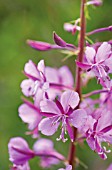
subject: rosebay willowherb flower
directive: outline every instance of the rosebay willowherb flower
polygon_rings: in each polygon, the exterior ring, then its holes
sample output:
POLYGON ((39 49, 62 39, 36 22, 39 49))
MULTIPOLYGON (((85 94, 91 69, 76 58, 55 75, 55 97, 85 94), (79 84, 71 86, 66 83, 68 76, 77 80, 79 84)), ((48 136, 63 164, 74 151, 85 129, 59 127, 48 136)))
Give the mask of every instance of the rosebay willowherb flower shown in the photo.
POLYGON ((19 137, 15 137, 10 140, 8 146, 10 158, 10 160, 13 164, 13 165, 12 169, 17 168, 21 170, 29 170, 30 168, 28 162, 29 160, 34 158, 35 157, 40 157, 41 159, 41 163, 42 167, 50 167, 51 165, 59 163, 59 160, 63 160, 65 159, 64 156, 59 153, 55 150, 53 146, 53 142, 51 140, 45 139, 41 139, 35 142, 33 148, 33 150, 30 149, 27 143, 23 138, 19 137))
POLYGON ((28 78, 28 79, 22 81, 21 86, 22 91, 24 95, 28 97, 31 96, 35 98, 36 94, 38 94, 38 98, 42 97, 45 93, 46 91, 47 93, 49 98, 53 99, 58 95, 60 95, 62 90, 67 89, 72 89, 74 84, 73 77, 68 67, 66 66, 64 66, 58 69, 49 67, 45 67, 44 62, 44 60, 41 60, 38 64, 38 66, 37 66, 30 60, 29 62, 25 64, 24 73, 28 78), (66 78, 65 78, 64 74, 65 75, 66 73, 66 78), (44 92, 43 93, 41 92, 40 91, 40 90, 44 92))
MULTIPOLYGON (((72 32, 73 36, 77 36, 76 31, 79 33, 78 40, 78 46, 73 44, 68 43, 54 32, 53 33, 53 39, 56 44, 51 44, 44 42, 29 40, 27 42, 29 46, 39 51, 48 51, 53 49, 62 50, 63 54, 67 54, 66 58, 69 58, 70 56, 77 55, 76 62, 75 81, 69 68, 65 66, 58 68, 49 67, 44 65, 44 60, 40 60, 37 65, 31 60, 26 63, 24 69, 24 73, 27 78, 21 82, 21 89, 23 93, 28 99, 23 99, 23 103, 19 108, 19 116, 24 123, 28 124, 28 130, 27 134, 31 134, 33 138, 38 138, 38 140, 34 143, 32 151, 29 147, 26 141, 22 137, 11 138, 8 145, 10 160, 13 164, 10 170, 30 170, 29 160, 30 160, 36 157, 40 157, 40 166, 45 169, 62 162, 66 168, 61 168, 58 170, 74 170, 79 159, 76 157, 76 152, 77 142, 80 146, 81 141, 85 140, 87 143, 90 149, 97 153, 100 158, 107 159, 107 154, 112 151, 106 146, 112 144, 112 82, 111 78, 112 68, 112 44, 111 40, 106 42, 97 42, 90 44, 91 40, 89 37, 93 34, 100 33, 106 31, 112 32, 112 26, 96 29, 86 33, 86 19, 84 11, 86 6, 94 5, 99 7, 103 2, 100 0, 90 0, 92 1, 81 0, 81 16, 73 22, 67 23, 64 24, 64 29, 69 32, 72 32), (42 134, 48 137, 54 135, 59 130, 61 133, 56 142, 62 140, 62 142, 69 142, 70 146, 69 153, 67 158, 55 150, 53 142, 49 139, 41 138, 41 134, 42 134), (88 90, 88 80, 96 78, 102 87, 101 89, 96 89, 93 91, 83 94, 82 86, 87 86, 88 90), (94 100, 90 97, 97 94, 101 94, 94 100), (67 132, 70 139, 67 138, 67 132), (74 81, 76 86, 74 87, 74 81)), ((111 170, 112 166, 110 164, 109 170, 111 170)), ((61 143, 63 148, 64 144, 65 143, 61 143)), ((79 160, 79 166, 81 164, 79 160)))
POLYGON ((39 130, 44 134, 48 136, 50 136, 54 134, 57 130, 60 124, 61 123, 62 123, 61 128, 61 134, 59 138, 56 139, 58 140, 62 140, 64 143, 67 139, 68 138, 64 138, 64 134, 66 134, 68 130, 68 134, 69 134, 71 140, 74 141, 74 136, 73 131, 71 125, 77 128, 82 126, 85 122, 87 117, 85 110, 81 109, 75 109, 78 104, 79 104, 79 100, 80 100, 77 92, 71 91, 66 91, 61 95, 60 100, 61 101, 57 100, 54 102, 49 100, 41 101, 40 106, 43 116, 45 116, 48 118, 44 118, 39 124, 39 130))
POLYGON ((99 82, 100 80, 105 81, 107 80, 105 79, 109 79, 108 74, 108 72, 111 72, 112 67, 110 65, 110 60, 112 63, 111 59, 112 61, 112 56, 111 45, 106 42, 105 42, 98 48, 97 53, 94 48, 90 47, 86 47, 85 55, 86 57, 87 62, 85 63, 81 63, 77 61, 76 62, 79 67, 85 70, 90 71, 92 70, 97 78, 98 78, 99 82))

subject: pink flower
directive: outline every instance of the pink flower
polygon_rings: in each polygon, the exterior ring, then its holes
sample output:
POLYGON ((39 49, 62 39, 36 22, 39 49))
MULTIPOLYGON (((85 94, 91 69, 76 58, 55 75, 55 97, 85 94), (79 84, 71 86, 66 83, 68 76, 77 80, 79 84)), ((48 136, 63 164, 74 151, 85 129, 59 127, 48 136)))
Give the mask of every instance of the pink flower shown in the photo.
POLYGON ((41 60, 38 64, 38 66, 36 66, 30 59, 28 63, 26 63, 24 70, 25 75, 30 79, 23 80, 21 84, 22 91, 25 96, 33 96, 37 93, 40 88, 44 91, 45 91, 49 88, 49 84, 46 80, 45 73, 45 69, 44 60, 41 60))
POLYGON ((112 60, 111 53, 112 55, 111 49, 111 45, 106 42, 105 42, 98 48, 97 53, 94 48, 90 47, 86 47, 85 56, 87 61, 86 63, 82 63, 77 61, 76 62, 77 65, 84 70, 90 71, 90 70, 94 72, 95 76, 99 79, 98 80, 106 81, 106 79, 109 79, 108 74, 111 70, 112 72, 112 65, 111 67, 112 60))
POLYGON ((86 133, 87 142, 90 148, 96 152, 97 152, 99 156, 103 159, 106 159, 107 158, 106 153, 109 153, 110 151, 111 150, 107 151, 106 148, 107 147, 102 147, 102 142, 103 142, 111 143, 112 145, 112 124, 111 117, 112 119, 112 114, 111 112, 106 110, 101 110, 100 108, 100 110, 93 115, 92 114, 93 118, 91 116, 91 120, 89 115, 88 119, 89 117, 89 122, 84 124, 86 125, 84 126, 87 126, 87 130, 86 128, 84 129, 83 127, 82 131, 83 129, 86 133))
POLYGON ((28 160, 32 159, 35 155, 35 153, 31 150, 30 150, 28 145, 26 141, 20 137, 16 137, 11 139, 10 140, 8 146, 10 158, 9 160, 14 164, 17 165, 23 165, 27 163, 28 161, 28 160))
POLYGON ((64 138, 64 133, 65 135, 67 130, 72 141, 74 141, 74 136, 71 125, 77 128, 81 127, 85 122, 86 120, 87 115, 85 111, 82 109, 80 109, 74 110, 79 103, 79 96, 77 92, 71 91, 67 90, 69 91, 65 91, 61 96, 60 101, 58 100, 56 100, 56 102, 51 101, 51 100, 42 101, 40 104, 40 105, 42 112, 43 116, 45 116, 48 118, 44 118, 39 124, 39 129, 42 133, 43 134, 49 136, 53 135, 57 130, 61 122, 62 122, 61 133, 60 137, 56 140, 61 140, 61 138, 64 143, 67 139, 64 138))
POLYGON ((54 145, 52 141, 48 139, 44 139, 42 138, 40 139, 36 142, 35 143, 33 147, 36 154, 40 153, 46 156, 40 157, 42 158, 41 159, 41 163, 40 163, 43 168, 48 168, 52 166, 50 165, 54 165, 59 163, 59 160, 60 159, 64 160, 63 159, 65 158, 54 149, 54 145), (49 157, 46 155, 53 155, 50 157, 49 157), (57 159, 56 157, 60 158, 59 159, 57 159), (54 154, 55 157, 53 157, 54 154))
POLYGON ((23 80, 21 84, 22 91, 24 95, 28 97, 29 96, 34 96, 35 98, 36 94, 38 94, 40 89, 44 92, 40 94, 43 96, 42 97, 47 93, 48 97, 52 99, 53 99, 58 95, 60 95, 62 90, 70 88, 72 88, 73 84, 73 78, 71 73, 67 66, 64 66, 59 69, 54 69, 49 67, 45 67, 44 62, 43 60, 40 61, 37 66, 30 60, 25 66, 24 71, 25 75, 30 79, 23 80), (66 73, 66 77, 65 79, 65 75, 66 73))

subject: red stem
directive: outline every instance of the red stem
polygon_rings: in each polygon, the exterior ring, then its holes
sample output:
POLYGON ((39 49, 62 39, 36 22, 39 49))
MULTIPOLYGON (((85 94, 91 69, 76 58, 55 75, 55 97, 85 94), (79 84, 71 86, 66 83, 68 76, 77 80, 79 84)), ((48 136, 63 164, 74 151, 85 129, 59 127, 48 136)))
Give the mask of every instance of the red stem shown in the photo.
MULTIPOLYGON (((80 50, 79 52, 78 59, 76 59, 80 62, 84 61, 83 60, 84 47, 85 39, 85 29, 86 25, 85 18, 84 5, 85 7, 86 0, 82 0, 81 3, 81 12, 80 10, 81 26, 80 24, 81 28, 79 41, 79 45, 78 45, 80 50)), ((74 143, 71 142, 70 146, 69 155, 69 156, 68 160, 70 165, 72 165, 72 170, 76 169, 75 168, 75 161, 74 161, 76 157, 76 145, 75 147, 74 143)), ((81 76, 80 74, 81 70, 80 68, 76 66, 76 77, 75 81, 76 85, 75 87, 75 91, 78 92, 78 93, 81 99, 81 76)), ((77 134, 77 129, 75 128, 73 128, 74 132, 74 136, 76 140, 77 134)), ((79 107, 79 104, 78 107, 76 109, 80 108, 79 107)))

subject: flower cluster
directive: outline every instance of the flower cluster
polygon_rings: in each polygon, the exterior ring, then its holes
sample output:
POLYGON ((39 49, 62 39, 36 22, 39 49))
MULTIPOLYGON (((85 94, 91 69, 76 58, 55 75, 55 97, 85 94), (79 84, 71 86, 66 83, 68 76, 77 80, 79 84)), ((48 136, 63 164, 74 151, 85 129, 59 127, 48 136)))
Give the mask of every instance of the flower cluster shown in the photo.
MULTIPOLYGON (((10 170, 30 170, 30 167, 28 161, 36 157, 40 157, 41 160, 40 165, 44 168, 48 168, 52 165, 57 164, 61 161, 66 162, 65 157, 54 149, 52 140, 40 138, 41 134, 47 136, 51 136, 57 132, 60 126, 61 131, 60 136, 56 138, 57 142, 61 140, 65 142, 70 138, 72 145, 76 140, 78 143, 78 135, 74 135, 74 128, 79 135, 81 139, 86 139, 88 146, 94 151, 103 159, 107 159, 107 153, 112 151, 104 146, 104 143, 112 144, 112 81, 110 75, 112 72, 112 42, 110 41, 108 42, 98 42, 92 45, 87 42, 83 55, 83 60, 76 60, 76 66, 80 68, 80 75, 82 75, 82 85, 88 85, 89 78, 96 78, 97 82, 102 86, 102 89, 96 90, 87 94, 80 94, 78 90, 75 91, 74 86, 74 80, 72 74, 70 70, 67 66, 63 66, 59 68, 52 68, 45 65, 44 60, 39 61, 37 65, 31 60, 26 63, 24 69, 24 74, 28 79, 23 80, 21 84, 21 90, 25 97, 23 100, 24 103, 18 108, 19 116, 22 121, 28 125, 28 130, 27 134, 31 134, 33 138, 39 138, 34 144, 32 151, 29 147, 27 143, 24 139, 20 137, 12 138, 9 142, 8 146, 10 158, 10 160, 13 164, 10 170), (96 94, 100 94, 99 99, 94 100, 89 97, 96 94)), ((66 42, 59 36, 54 32, 53 37, 55 44, 51 44, 44 42, 29 40, 27 41, 28 45, 35 49, 39 51, 46 51, 54 49, 62 49, 66 51, 69 55, 74 55, 79 54, 80 49, 74 45, 66 42)), ((64 23, 64 29, 69 32, 73 34, 77 31, 81 31, 81 27, 79 25, 82 19, 76 19, 73 26, 71 23, 64 23)), ((112 25, 106 28, 102 28, 86 33, 86 36, 99 32, 106 31, 112 31, 112 25)), ((101 5, 102 1, 93 0, 95 1, 89 1, 84 5, 89 5, 91 4, 97 6, 101 5)), ((72 166, 67 162, 65 170, 73 170, 72 166)), ((58 170, 64 170, 63 168, 58 170)))

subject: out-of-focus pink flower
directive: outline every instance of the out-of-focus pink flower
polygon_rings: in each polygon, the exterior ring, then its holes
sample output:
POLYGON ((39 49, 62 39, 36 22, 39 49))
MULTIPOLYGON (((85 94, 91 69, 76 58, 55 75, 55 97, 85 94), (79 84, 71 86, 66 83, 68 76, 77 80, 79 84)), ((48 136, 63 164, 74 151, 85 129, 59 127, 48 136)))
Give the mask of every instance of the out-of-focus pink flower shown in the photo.
POLYGON ((80 29, 80 25, 79 27, 78 24, 80 21, 80 19, 78 19, 76 20, 74 25, 70 23, 65 23, 64 26, 64 30, 70 32, 74 35, 76 32, 76 31, 80 31, 81 27, 80 29))
POLYGON ((28 161, 28 160, 32 159, 35 155, 35 153, 31 150, 30 149, 26 141, 20 137, 14 137, 16 138, 11 138, 8 145, 9 152, 10 158, 9 160, 14 164, 17 165, 23 165, 27 163, 28 161))
POLYGON ((65 91, 61 96, 60 101, 58 100, 56 100, 56 103, 52 101, 48 100, 44 101, 41 102, 40 105, 42 112, 43 116, 45 116, 48 118, 44 118, 39 124, 39 130, 44 134, 48 136, 50 136, 54 134, 57 130, 61 122, 62 122, 61 134, 59 138, 56 140, 61 140, 61 138, 64 143, 67 139, 64 138, 64 136, 66 133, 67 130, 72 141, 74 141, 74 136, 73 131, 71 125, 77 128, 81 127, 85 122, 86 120, 87 115, 85 111, 82 109, 78 109, 74 110, 79 103, 79 96, 77 92, 72 91, 68 90, 69 91, 65 91))
POLYGON ((52 166, 50 165, 54 165, 59 163, 59 160, 60 159, 64 160, 63 159, 65 158, 54 149, 54 145, 52 141, 48 139, 42 139, 44 138, 40 139, 36 142, 35 143, 33 147, 34 150, 36 154, 40 153, 46 156, 41 157, 41 160, 40 165, 44 168, 48 168, 52 166), (47 155, 52 155, 52 157, 48 157, 47 155), (53 156, 53 155, 59 158, 59 159, 58 159, 54 157, 53 156))

